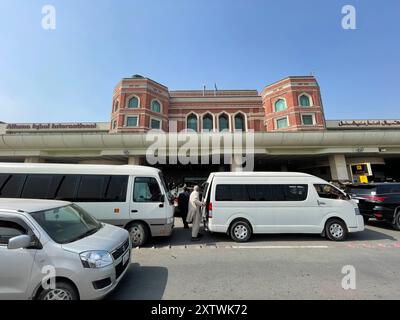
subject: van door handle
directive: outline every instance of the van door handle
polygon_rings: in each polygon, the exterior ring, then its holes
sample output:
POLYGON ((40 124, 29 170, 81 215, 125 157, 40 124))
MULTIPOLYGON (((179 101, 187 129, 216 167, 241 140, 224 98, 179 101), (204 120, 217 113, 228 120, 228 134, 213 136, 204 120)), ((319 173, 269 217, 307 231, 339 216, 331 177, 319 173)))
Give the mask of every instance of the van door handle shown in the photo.
POLYGON ((160 203, 159 206, 161 208, 163 208, 164 207, 164 203, 160 203))
POLYGON ((326 203, 318 200, 317 199, 318 205, 326 205, 326 203))
POLYGON ((139 211, 137 210, 131 210, 132 213, 137 213, 139 211))

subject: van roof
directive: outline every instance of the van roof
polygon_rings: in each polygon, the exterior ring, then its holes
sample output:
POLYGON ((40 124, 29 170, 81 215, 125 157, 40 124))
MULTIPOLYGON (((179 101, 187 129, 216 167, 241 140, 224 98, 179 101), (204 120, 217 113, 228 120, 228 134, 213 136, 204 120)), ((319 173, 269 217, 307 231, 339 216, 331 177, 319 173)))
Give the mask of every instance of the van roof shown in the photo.
POLYGON ((210 173, 215 177, 238 177, 236 176, 243 177, 305 177, 318 178, 314 176, 309 174, 297 172, 213 172, 215 173, 210 173))
POLYGON ((107 165, 85 164, 63 164, 41 163, 34 163, 30 164, 22 163, 0 163, 0 173, 56 173, 63 172, 61 173, 90 174, 111 174, 115 175, 128 174, 132 174, 138 172, 145 174, 157 174, 159 170, 152 167, 132 165, 107 165))
POLYGON ((21 211, 29 213, 51 209, 64 206, 71 204, 70 202, 55 200, 47 200, 25 199, 12 199, 2 198, 0 201, 0 211, 21 211))

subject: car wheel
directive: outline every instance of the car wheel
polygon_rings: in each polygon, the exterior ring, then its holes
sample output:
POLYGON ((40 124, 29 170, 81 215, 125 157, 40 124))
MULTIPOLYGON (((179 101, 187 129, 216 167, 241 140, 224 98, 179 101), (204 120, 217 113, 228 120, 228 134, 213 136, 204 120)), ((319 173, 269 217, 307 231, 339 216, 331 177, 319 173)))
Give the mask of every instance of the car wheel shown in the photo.
POLYGON ((331 220, 330 220, 326 223, 325 232, 329 240, 336 241, 340 241, 344 240, 347 236, 347 228, 346 224, 342 221, 337 219, 333 219, 331 220))
POLYGON ((393 224, 392 225, 395 230, 400 230, 400 212, 398 212, 395 217, 395 220, 393 224))
POLYGON ((143 246, 146 242, 148 238, 148 233, 147 228, 143 223, 139 222, 134 222, 129 226, 128 231, 130 235, 132 246, 133 247, 138 247, 143 246))
POLYGON ((79 300, 78 294, 76 290, 73 286, 68 283, 64 282, 57 282, 56 285, 57 286, 53 289, 46 289, 40 292, 39 297, 38 295, 38 300, 79 300))
POLYGON ((250 238, 252 234, 252 231, 250 226, 248 222, 240 220, 233 223, 230 230, 230 235, 232 239, 236 242, 247 242, 250 238))

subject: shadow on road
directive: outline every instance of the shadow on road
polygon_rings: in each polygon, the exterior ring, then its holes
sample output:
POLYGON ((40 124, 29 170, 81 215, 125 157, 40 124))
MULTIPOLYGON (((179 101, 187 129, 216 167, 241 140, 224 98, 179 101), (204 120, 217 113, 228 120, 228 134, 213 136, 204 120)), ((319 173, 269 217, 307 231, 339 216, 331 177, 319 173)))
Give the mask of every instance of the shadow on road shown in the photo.
POLYGON ((136 263, 132 263, 125 276, 121 281, 118 286, 107 298, 109 300, 161 300, 163 296, 166 287, 168 276, 168 269, 164 267, 152 266, 141 266, 136 263))
MULTIPOLYGON (((236 244, 228 235, 220 233, 209 233, 201 231, 204 235, 200 241, 196 242, 191 242, 191 229, 185 229, 177 225, 171 237, 154 237, 145 247, 149 248, 153 246, 158 247, 162 247, 170 245, 177 246, 190 246, 194 245, 213 246, 223 243, 227 245, 234 245, 236 244)), ((393 231, 390 226, 380 222, 370 221, 363 232, 351 233, 348 234, 348 241, 371 241, 382 240, 399 241, 399 240, 386 232, 390 230, 393 231), (382 232, 376 227, 383 228, 382 232)), ((247 243, 252 244, 258 244, 264 242, 283 242, 287 241, 295 243, 298 242, 323 242, 330 241, 318 234, 257 234, 252 236, 251 240, 247 243)))

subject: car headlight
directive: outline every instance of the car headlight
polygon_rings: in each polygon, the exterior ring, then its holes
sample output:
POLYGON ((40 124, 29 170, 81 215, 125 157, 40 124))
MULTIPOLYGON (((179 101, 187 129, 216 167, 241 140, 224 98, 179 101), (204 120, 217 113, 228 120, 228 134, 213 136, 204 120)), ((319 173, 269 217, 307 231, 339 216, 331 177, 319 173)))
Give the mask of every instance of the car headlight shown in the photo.
POLYGON ((84 267, 87 268, 102 268, 110 265, 113 263, 113 259, 108 251, 87 251, 80 254, 80 258, 84 267))

